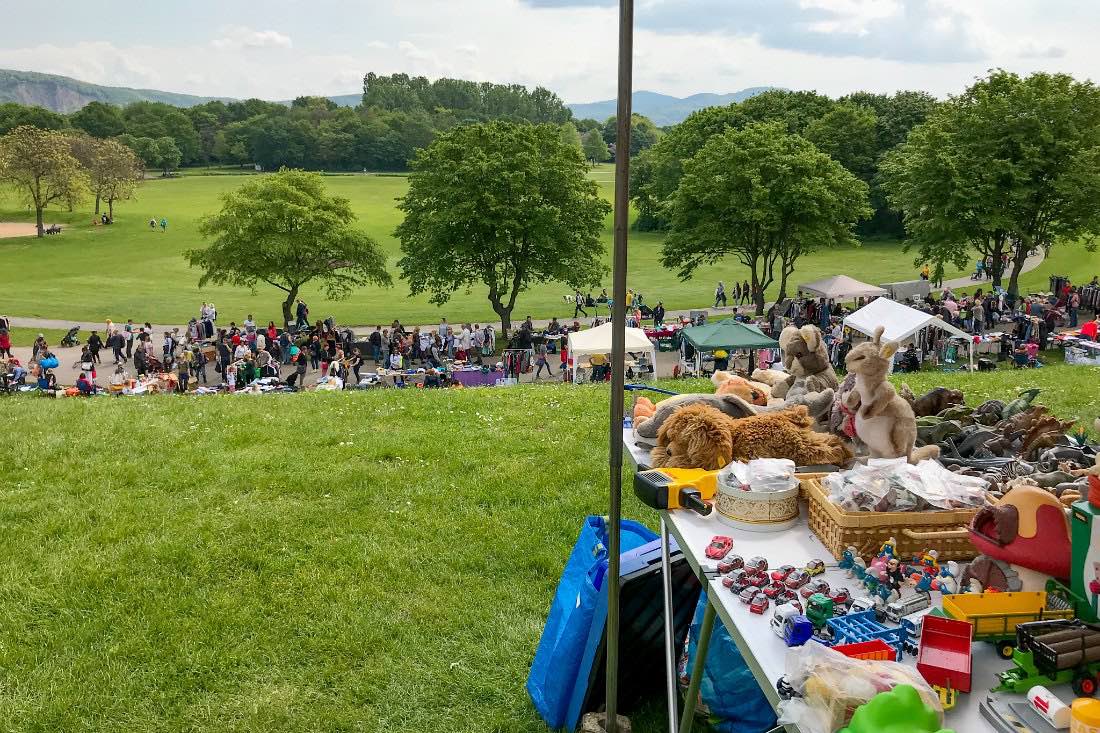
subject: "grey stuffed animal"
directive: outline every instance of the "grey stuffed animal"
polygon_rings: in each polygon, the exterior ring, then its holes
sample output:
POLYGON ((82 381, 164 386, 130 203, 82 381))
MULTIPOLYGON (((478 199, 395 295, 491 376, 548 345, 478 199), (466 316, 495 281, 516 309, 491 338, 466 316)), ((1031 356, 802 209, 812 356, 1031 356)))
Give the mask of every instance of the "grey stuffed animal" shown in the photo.
POLYGON ((803 380, 804 389, 808 392, 821 392, 827 389, 836 390, 839 385, 838 380, 829 360, 827 348, 820 330, 814 325, 806 325, 801 328, 789 326, 780 333, 779 342, 783 352, 783 363, 790 375, 785 382, 772 385, 772 397, 785 397, 797 380, 803 380))
POLYGON ((634 427, 635 440, 638 445, 650 448, 656 447, 658 431, 665 420, 676 410, 686 405, 701 402, 712 406, 733 418, 737 419, 756 415, 763 410, 735 395, 729 394, 720 395, 701 393, 699 394, 683 394, 668 398, 656 404, 656 411, 653 416, 636 423, 634 427))

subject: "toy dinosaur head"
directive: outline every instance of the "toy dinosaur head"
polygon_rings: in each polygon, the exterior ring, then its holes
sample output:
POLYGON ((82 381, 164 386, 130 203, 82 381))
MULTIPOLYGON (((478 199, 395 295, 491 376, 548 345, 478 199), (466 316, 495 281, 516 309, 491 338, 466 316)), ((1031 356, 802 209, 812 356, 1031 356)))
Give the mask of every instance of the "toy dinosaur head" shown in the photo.
POLYGON ((891 341, 882 342, 884 327, 880 326, 875 329, 873 340, 858 344, 850 350, 845 360, 845 364, 849 373, 860 375, 877 379, 884 379, 889 370, 891 359, 898 349, 899 343, 891 341))

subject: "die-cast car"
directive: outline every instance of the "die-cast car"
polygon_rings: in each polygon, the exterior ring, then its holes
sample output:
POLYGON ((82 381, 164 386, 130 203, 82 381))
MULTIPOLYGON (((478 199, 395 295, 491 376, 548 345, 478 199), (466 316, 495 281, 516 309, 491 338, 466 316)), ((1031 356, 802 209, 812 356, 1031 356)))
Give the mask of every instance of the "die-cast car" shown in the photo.
POLYGON ((804 569, 810 576, 814 576, 819 575, 825 572, 825 563, 819 559, 813 559, 807 563, 804 569))
POLYGON ((739 595, 740 601, 747 604, 752 601, 756 594, 760 592, 759 588, 752 586, 748 586, 741 591, 739 595))
POLYGON ((769 608, 769 598, 762 592, 756 595, 752 600, 749 609, 751 613, 762 614, 769 608))
POLYGON ((786 588, 780 583, 772 583, 763 589, 764 594, 771 599, 775 600, 782 594, 786 592, 786 588))
POLYGON ((737 569, 723 576, 722 582, 725 587, 730 588, 735 585, 738 584, 744 585, 746 573, 742 569, 737 569))
POLYGON ((800 588, 810 581, 810 576, 804 571, 795 571, 788 576, 785 581, 785 585, 789 588, 794 589, 800 588))
POLYGON ((833 602, 835 606, 849 604, 852 600, 850 592, 846 587, 838 587, 831 590, 828 595, 833 602))
POLYGON ((740 555, 730 554, 718 563, 717 568, 719 573, 724 574, 744 568, 744 560, 740 555))
POLYGON ((761 556, 752 556, 747 562, 745 566, 756 569, 762 572, 766 572, 769 566, 767 560, 761 556))
POLYGON ((718 560, 722 559, 732 550, 733 542, 732 538, 718 535, 713 537, 705 552, 707 558, 718 560))
POLYGON ((803 598, 808 598, 816 593, 820 593, 827 596, 830 589, 828 583, 822 579, 815 579, 805 585, 801 590, 801 594, 803 598))
POLYGON ((771 572, 771 577, 774 582, 781 583, 786 580, 789 575, 797 569, 791 565, 783 565, 771 572))

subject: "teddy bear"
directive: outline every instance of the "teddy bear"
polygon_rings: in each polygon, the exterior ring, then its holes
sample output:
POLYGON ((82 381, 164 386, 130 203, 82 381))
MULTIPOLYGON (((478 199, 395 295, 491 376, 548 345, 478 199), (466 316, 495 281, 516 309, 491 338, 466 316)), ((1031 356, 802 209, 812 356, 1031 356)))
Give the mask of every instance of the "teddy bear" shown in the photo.
MULTIPOLYGON (((797 381, 807 393, 821 392, 827 389, 836 390, 839 384, 830 362, 827 348, 820 330, 814 325, 806 325, 799 328, 790 325, 782 331, 779 337, 780 346, 783 352, 783 364, 789 374, 786 379, 772 384, 772 396, 784 398, 797 381)), ((757 378, 754 371, 753 378, 757 378)))
POLYGON ((722 469, 732 461, 747 461, 759 458, 783 458, 791 460, 797 465, 846 464, 853 456, 837 436, 814 432, 805 405, 735 419, 706 404, 695 403, 681 407, 664 420, 658 432, 657 443, 651 451, 652 467, 700 468, 710 470, 722 469))
POLYGON ((711 381, 716 385, 715 394, 719 395, 728 394, 733 394, 738 396, 750 403, 759 406, 767 406, 771 395, 771 387, 764 383, 752 381, 725 371, 718 370, 711 377, 711 381))
POLYGON ((761 409, 735 394, 723 394, 692 393, 673 396, 655 404, 643 397, 639 397, 635 406, 633 431, 636 443, 641 446, 651 448, 657 444, 658 434, 664 422, 678 410, 688 405, 700 403, 705 404, 732 418, 740 418, 754 415, 761 409))

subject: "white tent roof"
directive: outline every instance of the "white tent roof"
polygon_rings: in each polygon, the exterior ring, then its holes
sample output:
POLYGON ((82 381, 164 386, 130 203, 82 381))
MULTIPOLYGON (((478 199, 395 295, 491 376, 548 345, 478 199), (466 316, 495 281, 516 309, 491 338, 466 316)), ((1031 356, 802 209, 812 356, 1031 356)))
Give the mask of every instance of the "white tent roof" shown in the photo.
POLYGON ((904 341, 926 328, 934 327, 970 341, 970 335, 936 316, 885 298, 878 298, 845 318, 844 325, 872 337, 877 326, 885 327, 883 339, 893 341, 904 341))
MULTIPOLYGON (((570 333, 568 337, 569 351, 572 355, 610 354, 612 350, 612 324, 610 321, 595 328, 570 333)), ((634 328, 625 328, 625 347, 627 352, 654 351, 653 343, 647 337, 642 329, 634 328)))
POLYGON ((838 275, 798 286, 798 290, 804 293, 832 300, 853 300, 860 297, 871 297, 887 295, 887 290, 870 284, 861 282, 845 275, 838 275))

